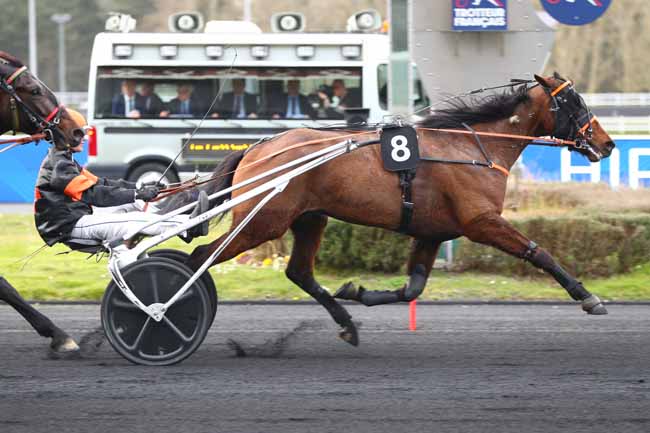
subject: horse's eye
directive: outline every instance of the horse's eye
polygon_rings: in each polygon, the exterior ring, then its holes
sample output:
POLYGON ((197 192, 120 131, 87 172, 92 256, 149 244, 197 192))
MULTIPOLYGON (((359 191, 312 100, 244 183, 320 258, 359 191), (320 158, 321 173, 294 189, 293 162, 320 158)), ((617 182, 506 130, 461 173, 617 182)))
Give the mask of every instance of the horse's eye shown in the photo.
POLYGON ((31 91, 31 94, 35 96, 40 95, 41 95, 41 90, 38 88, 36 88, 31 91))

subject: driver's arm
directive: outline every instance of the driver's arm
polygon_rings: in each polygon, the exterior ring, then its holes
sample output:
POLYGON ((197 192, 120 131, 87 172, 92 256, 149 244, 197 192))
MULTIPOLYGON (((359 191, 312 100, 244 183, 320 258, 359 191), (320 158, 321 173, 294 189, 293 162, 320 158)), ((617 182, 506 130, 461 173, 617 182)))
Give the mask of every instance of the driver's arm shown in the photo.
POLYGON ((118 186, 105 185, 96 176, 84 169, 80 170, 73 161, 64 161, 58 162, 53 171, 52 179, 50 183, 53 188, 61 192, 75 201, 82 201, 90 205, 102 207, 116 206, 131 203, 135 201, 135 190, 118 186))

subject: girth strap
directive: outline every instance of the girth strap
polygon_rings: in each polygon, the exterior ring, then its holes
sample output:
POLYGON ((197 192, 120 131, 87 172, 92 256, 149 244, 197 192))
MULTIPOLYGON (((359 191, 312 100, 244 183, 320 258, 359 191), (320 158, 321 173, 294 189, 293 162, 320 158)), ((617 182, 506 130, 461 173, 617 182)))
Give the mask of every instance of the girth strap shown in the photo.
POLYGON ((416 169, 412 169, 398 172, 399 176, 400 186, 402 190, 402 196, 401 194, 402 201, 400 225, 397 230, 401 233, 406 233, 410 225, 412 220, 414 204, 412 198, 412 182, 416 174, 416 169))

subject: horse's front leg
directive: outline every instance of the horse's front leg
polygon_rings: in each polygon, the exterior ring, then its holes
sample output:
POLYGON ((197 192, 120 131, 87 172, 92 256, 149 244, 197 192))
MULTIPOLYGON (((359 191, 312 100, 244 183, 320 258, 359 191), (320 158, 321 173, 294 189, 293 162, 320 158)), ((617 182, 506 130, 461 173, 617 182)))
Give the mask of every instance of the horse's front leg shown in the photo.
POLYGON ((563 269, 549 253, 517 231, 509 222, 496 213, 487 213, 479 216, 463 227, 463 234, 472 241, 480 243, 494 247, 511 255, 525 260, 553 276, 556 280, 569 294, 575 300, 581 301, 583 310, 589 314, 600 315, 608 313, 598 297, 588 292, 581 283, 563 269))
POLYGON ((403 287, 399 289, 390 291, 379 291, 366 289, 361 286, 357 287, 351 282, 346 283, 335 293, 334 297, 341 299, 352 300, 359 302, 367 306, 371 306, 401 302, 409 302, 417 298, 425 288, 427 280, 440 246, 440 242, 420 239, 415 239, 412 245, 412 249, 409 259, 407 270, 409 277, 408 283, 403 287))

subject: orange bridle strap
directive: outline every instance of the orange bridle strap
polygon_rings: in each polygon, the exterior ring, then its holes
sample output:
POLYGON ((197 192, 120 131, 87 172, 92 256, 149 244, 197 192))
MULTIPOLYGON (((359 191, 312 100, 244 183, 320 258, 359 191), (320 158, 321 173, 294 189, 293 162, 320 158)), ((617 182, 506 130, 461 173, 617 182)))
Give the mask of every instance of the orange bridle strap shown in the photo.
POLYGON ((570 81, 565 81, 565 82, 552 91, 550 94, 553 98, 555 96, 568 86, 572 85, 572 82, 570 81))

